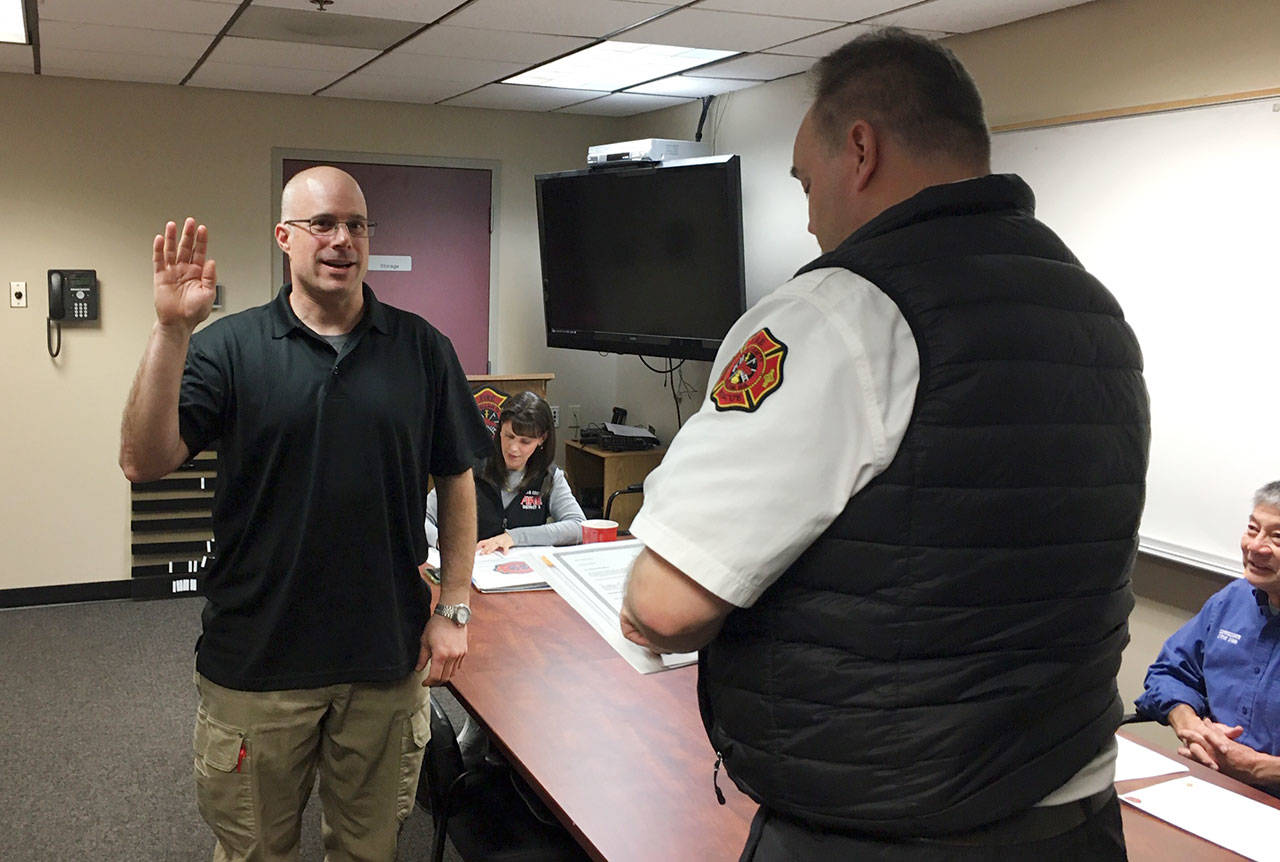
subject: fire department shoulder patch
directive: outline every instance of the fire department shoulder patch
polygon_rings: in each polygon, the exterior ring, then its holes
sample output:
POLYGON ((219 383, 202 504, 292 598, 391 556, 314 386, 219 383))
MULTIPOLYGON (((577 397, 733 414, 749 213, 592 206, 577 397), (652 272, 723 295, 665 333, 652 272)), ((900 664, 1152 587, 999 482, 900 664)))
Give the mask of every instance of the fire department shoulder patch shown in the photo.
POLYGON ((787 346, 777 339, 766 327, 752 335, 726 367, 711 390, 710 397, 718 411, 737 410, 748 412, 756 410, 766 397, 781 386, 783 379, 783 364, 788 351, 787 346))
POLYGON ((476 402, 486 426, 492 434, 496 434, 498 419, 500 415, 501 407, 508 397, 507 393, 502 392, 491 387, 486 386, 473 393, 476 402))

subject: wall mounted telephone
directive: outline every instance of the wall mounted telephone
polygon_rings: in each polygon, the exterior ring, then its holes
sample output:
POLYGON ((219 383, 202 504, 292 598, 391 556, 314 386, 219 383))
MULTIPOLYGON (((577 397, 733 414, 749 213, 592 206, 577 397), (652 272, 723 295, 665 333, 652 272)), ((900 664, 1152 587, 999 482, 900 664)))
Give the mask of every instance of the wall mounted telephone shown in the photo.
POLYGON ((48 273, 48 288, 49 310, 47 324, 47 343, 50 355, 55 357, 59 354, 61 346, 61 321, 73 323, 98 320, 99 316, 99 289, 95 270, 51 269, 48 273), (57 335, 56 347, 52 339, 55 330, 57 335))

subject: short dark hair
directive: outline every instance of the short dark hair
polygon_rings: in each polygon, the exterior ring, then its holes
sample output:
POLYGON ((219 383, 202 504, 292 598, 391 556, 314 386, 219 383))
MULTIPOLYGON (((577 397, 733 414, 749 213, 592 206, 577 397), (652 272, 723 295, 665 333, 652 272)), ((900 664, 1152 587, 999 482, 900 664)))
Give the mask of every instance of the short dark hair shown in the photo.
POLYGON ((521 490, 531 487, 534 482, 553 462, 556 443, 553 419, 549 404, 539 395, 531 391, 525 391, 507 398, 502 404, 493 437, 494 447, 484 464, 481 473, 484 478, 496 487, 501 488, 505 485, 507 471, 501 445, 501 430, 504 424, 510 422, 514 433, 520 436, 535 437, 546 435, 546 440, 530 456, 526 464, 521 490))
POLYGON ((822 138, 834 147, 856 119, 864 119, 893 136, 902 146, 917 155, 944 155, 986 167, 990 160, 990 140, 980 95, 973 80, 953 53, 930 39, 896 28, 885 28, 860 36, 815 63, 814 112, 822 138))

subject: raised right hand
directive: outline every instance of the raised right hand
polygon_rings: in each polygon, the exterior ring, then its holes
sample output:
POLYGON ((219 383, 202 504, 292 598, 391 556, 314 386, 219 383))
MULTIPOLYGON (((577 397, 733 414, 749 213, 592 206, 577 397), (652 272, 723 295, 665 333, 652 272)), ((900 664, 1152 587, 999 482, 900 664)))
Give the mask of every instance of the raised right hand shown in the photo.
POLYGON ((207 228, 203 225, 197 226, 194 219, 186 218, 180 240, 175 222, 167 222, 163 235, 156 235, 153 244, 154 288, 157 319, 162 326, 181 325, 189 331, 210 315, 215 296, 216 278, 215 260, 206 260, 207 244, 207 228))

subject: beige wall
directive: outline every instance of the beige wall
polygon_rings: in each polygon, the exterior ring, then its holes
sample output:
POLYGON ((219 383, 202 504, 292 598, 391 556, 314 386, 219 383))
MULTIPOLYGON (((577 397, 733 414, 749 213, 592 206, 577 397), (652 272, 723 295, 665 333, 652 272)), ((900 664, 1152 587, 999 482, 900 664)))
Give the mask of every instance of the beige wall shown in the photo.
POLYGON ((0 140, 0 282, 26 281, 32 297, 28 309, 0 308, 0 402, 4 404, 0 459, 0 589, 128 578, 128 486, 116 465, 119 414, 154 316, 150 299, 149 242, 166 220, 193 215, 209 224, 212 248, 230 312, 264 302, 271 296, 272 224, 271 150, 275 146, 500 161, 499 212, 496 220, 497 264, 495 371, 553 371, 552 397, 570 399, 597 415, 615 401, 615 362, 590 352, 547 350, 543 336, 533 174, 579 167, 589 144, 616 139, 617 120, 514 112, 499 112, 0 74, 0 101, 6 116, 0 140), (90 327, 64 327, 62 356, 51 360, 45 349, 45 270, 51 268, 96 268, 102 288, 101 323, 90 327))
MULTIPOLYGON (((983 93, 989 122, 997 126, 1135 106, 1280 88, 1280 20, 1274 0, 1236 0, 1230 3, 1206 3, 1201 0, 1099 0, 981 33, 952 38, 947 43, 969 68, 983 93)), ((796 182, 788 176, 794 132, 808 102, 805 76, 799 76, 717 98, 703 136, 716 142, 716 152, 738 152, 743 158, 743 187, 749 301, 767 293, 818 251, 805 229, 805 204, 796 182)), ((1119 676, 1121 694, 1128 703, 1141 692, 1143 673, 1165 639, 1225 582, 1222 578, 1143 556, 1133 572, 1138 602, 1130 621, 1131 639, 1119 676)), ((699 108, 687 106, 628 120, 629 137, 693 137, 699 108)), ((1167 731, 1148 724, 1137 731, 1168 744, 1167 731)), ((620 381, 631 372, 620 369, 620 381)))

